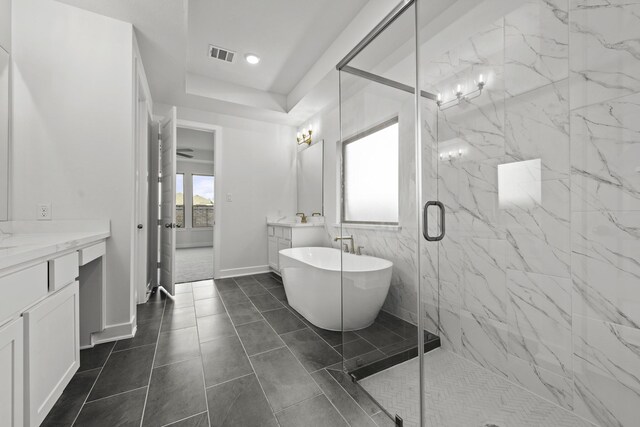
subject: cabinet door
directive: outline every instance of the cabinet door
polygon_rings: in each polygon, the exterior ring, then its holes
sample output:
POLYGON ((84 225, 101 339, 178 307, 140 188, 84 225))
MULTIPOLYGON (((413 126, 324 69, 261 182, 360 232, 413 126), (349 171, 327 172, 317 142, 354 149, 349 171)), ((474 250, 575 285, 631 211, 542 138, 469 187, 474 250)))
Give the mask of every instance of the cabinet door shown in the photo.
POLYGON ((278 259, 278 250, 277 239, 274 237, 268 237, 268 262, 270 267, 277 271, 279 270, 278 259))
POLYGON ((39 426, 60 396, 79 366, 79 286, 77 281, 53 294, 23 314, 25 331, 25 426, 39 426))
POLYGON ((278 239, 278 249, 277 247, 278 252, 281 250, 290 248, 292 247, 291 242, 292 241, 282 239, 278 239))
POLYGON ((24 385, 23 368, 23 320, 20 318, 0 329, 0 419, 4 425, 12 427, 19 427, 23 426, 23 389, 24 385))

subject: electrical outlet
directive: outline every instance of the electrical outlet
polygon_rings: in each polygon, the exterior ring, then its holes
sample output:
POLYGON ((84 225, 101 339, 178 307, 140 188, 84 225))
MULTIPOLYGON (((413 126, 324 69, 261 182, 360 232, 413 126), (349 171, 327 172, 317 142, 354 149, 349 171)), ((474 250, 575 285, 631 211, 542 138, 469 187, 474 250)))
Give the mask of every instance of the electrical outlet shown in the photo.
POLYGON ((228 202, 232 202, 232 193, 227 193, 226 197, 226 201, 228 202))
POLYGON ((49 203, 39 203, 37 207, 37 220, 51 220, 51 204, 49 203))

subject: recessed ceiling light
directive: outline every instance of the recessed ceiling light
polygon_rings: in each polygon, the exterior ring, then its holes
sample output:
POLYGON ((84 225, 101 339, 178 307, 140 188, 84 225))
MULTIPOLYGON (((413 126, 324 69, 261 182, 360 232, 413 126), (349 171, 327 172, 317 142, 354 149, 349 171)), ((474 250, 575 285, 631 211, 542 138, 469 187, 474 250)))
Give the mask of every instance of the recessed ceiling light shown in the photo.
POLYGON ((259 63, 261 58, 254 54, 246 54, 245 57, 246 60, 249 64, 254 65, 259 63))

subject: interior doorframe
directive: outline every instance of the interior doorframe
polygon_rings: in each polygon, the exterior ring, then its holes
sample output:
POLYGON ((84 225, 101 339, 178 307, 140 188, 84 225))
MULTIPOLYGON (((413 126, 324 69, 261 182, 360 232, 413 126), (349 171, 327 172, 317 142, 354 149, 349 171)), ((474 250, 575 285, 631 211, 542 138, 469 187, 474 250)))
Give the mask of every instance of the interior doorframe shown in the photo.
POLYGON ((221 126, 188 120, 177 119, 177 128, 182 128, 210 132, 214 133, 214 221, 213 234, 214 278, 221 277, 221 273, 220 255, 222 251, 221 247, 222 203, 219 203, 222 192, 222 149, 223 131, 221 126))

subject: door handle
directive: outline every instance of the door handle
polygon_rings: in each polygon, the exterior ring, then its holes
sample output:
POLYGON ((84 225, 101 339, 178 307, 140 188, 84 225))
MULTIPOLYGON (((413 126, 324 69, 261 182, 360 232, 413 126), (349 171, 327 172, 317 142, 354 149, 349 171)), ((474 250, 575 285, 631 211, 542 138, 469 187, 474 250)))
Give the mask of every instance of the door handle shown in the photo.
POLYGON ((439 241, 443 239, 445 235, 445 209, 443 204, 439 201, 429 201, 424 205, 423 216, 423 234, 424 238, 428 241, 439 241), (438 236, 430 236, 428 230, 428 208, 431 206, 437 206, 440 211, 440 223, 441 231, 438 236))
POLYGON ((165 228, 172 228, 172 224, 170 223, 166 223, 165 226, 165 228))
POLYGON ((138 224, 137 227, 137 229, 143 229, 143 224, 138 224))

